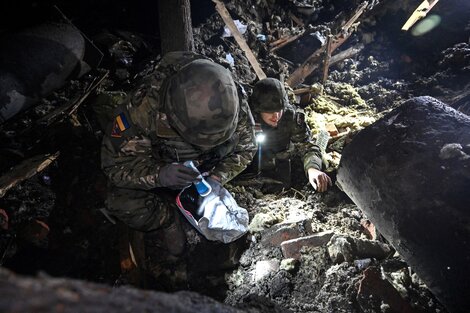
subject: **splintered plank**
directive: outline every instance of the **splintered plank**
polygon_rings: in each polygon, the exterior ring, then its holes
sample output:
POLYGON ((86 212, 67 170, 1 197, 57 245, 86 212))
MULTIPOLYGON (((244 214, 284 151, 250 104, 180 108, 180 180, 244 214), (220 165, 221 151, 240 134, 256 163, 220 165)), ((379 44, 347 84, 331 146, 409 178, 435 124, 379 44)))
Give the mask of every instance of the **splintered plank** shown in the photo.
POLYGON ((326 81, 328 76, 329 65, 330 67, 331 53, 332 43, 333 39, 331 35, 328 38, 327 44, 326 47, 326 53, 324 61, 323 74, 323 80, 322 78, 323 85, 326 81))
POLYGON ((4 196, 8 190, 14 187, 21 182, 28 179, 32 177, 46 168, 55 160, 57 159, 60 153, 56 152, 57 153, 51 154, 38 155, 24 161, 18 165, 14 167, 9 171, 0 177, 0 198, 4 196))
MULTIPOLYGON (((330 66, 353 56, 359 53, 359 52, 365 47, 361 44, 351 47, 332 56, 329 62, 330 66)), ((308 69, 312 72, 320 67, 320 62, 313 63, 320 60, 317 58, 320 56, 319 54, 315 56, 317 57, 312 59, 312 63, 308 69)), ((288 80, 288 84, 293 87, 295 87, 303 81, 296 81, 292 74, 291 77, 293 77, 288 80), (293 85, 290 84, 292 81, 293 85)), ((309 92, 312 88, 299 88, 294 91, 295 94, 299 94, 309 92)), ((306 77, 310 74, 305 73, 306 77)), ((319 48, 320 53, 322 52, 319 48)))
POLYGON ((255 56, 236 26, 228 11, 223 3, 219 0, 212 0, 216 5, 216 10, 220 15, 224 22, 231 32, 236 41, 242 50, 244 51, 247 58, 254 70, 257 76, 260 80, 267 77, 263 70, 262 70, 260 65, 255 56))
POLYGON ((432 8, 436 5, 439 0, 424 0, 412 14, 410 17, 402 27, 402 30, 407 31, 418 21, 426 16, 432 8))
POLYGON ((271 44, 272 48, 270 50, 271 53, 283 47, 296 40, 304 35, 304 33, 300 33, 302 34, 295 35, 287 38, 282 38, 272 43, 271 44))
MULTIPOLYGON (((288 78, 287 83, 292 88, 303 82, 305 78, 311 74, 318 66, 318 64, 321 60, 321 55, 326 52, 327 44, 318 49, 307 58, 302 65, 293 72, 288 78)), ((363 2, 358 8, 355 12, 353 16, 341 27, 341 32, 335 36, 331 42, 331 47, 328 52, 332 53, 334 51, 339 47, 349 38, 352 33, 353 27, 352 27, 357 20, 363 13, 367 7, 368 2, 363 2)))

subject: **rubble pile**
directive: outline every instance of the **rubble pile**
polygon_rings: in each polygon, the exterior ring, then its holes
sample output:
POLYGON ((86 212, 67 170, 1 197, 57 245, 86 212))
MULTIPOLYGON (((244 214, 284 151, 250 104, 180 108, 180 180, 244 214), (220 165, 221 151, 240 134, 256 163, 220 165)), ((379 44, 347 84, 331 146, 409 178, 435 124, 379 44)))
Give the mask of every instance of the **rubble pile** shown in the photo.
MULTIPOLYGON (((343 197, 338 189, 330 190, 329 194, 317 195, 307 188, 290 195, 259 195, 249 207, 251 220, 250 226, 251 240, 250 246, 241 257, 239 267, 227 276, 228 290, 225 302, 236 306, 258 297, 266 298, 287 311, 296 312, 373 312, 388 311, 383 306, 389 306, 390 312, 400 311, 401 306, 412 306, 415 312, 446 312, 403 260, 395 253, 394 249, 377 236, 373 237, 365 227, 367 219, 358 208, 343 197), (370 278, 364 272, 369 269, 377 270, 384 276, 370 278), (393 300, 381 294, 395 294, 393 300), (374 288, 366 288, 366 284, 374 284, 374 288), (380 285, 380 290, 373 289, 380 285)), ((240 187, 233 187, 232 193, 241 194, 240 187)))

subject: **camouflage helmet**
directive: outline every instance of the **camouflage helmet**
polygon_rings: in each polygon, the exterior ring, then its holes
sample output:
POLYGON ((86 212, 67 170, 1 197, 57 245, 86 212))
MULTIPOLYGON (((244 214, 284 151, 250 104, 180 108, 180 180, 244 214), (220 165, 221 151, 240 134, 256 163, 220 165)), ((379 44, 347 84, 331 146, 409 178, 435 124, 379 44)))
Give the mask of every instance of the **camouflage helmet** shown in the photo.
POLYGON ((263 112, 277 112, 282 110, 289 104, 288 99, 286 91, 282 83, 278 79, 272 78, 266 78, 259 81, 255 84, 251 98, 251 102, 253 111, 258 113, 263 112))
POLYGON ((211 61, 203 59, 199 59, 191 62, 183 67, 180 71, 170 78, 165 95, 165 110, 170 123, 187 142, 200 147, 212 147, 223 143, 233 135, 237 125, 239 110, 239 100, 236 86, 230 72, 222 66, 211 61))

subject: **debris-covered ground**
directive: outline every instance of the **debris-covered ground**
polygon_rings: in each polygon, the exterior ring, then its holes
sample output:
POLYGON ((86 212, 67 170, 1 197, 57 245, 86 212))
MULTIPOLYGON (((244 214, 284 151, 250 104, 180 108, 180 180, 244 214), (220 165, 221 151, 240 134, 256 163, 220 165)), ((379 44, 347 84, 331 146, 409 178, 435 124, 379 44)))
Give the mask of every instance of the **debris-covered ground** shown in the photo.
MULTIPOLYGON (((444 308, 439 304, 416 275, 380 235, 356 206, 337 188, 333 188, 323 195, 314 194, 304 181, 295 188, 276 195, 263 195, 254 184, 230 189, 251 213, 251 241, 249 249, 242 255, 239 268, 227 276, 228 288, 226 302, 235 305, 264 297, 284 308, 297 312, 445 312, 444 308)), ((328 81, 321 86, 321 70, 308 77, 303 86, 296 86, 291 92, 291 100, 304 108, 315 137, 322 130, 327 130, 331 136, 324 162, 326 169, 333 178, 341 156, 342 149, 360 129, 372 123, 386 112, 410 97, 427 94, 432 95, 463 111, 468 102, 468 94, 469 48, 468 43, 460 43, 447 48, 443 42, 432 49, 425 39, 403 35, 398 32, 400 20, 393 20, 389 15, 404 13, 392 5, 385 5, 368 12, 345 46, 364 45, 359 54, 332 66, 328 81), (294 90, 308 86, 307 94, 296 94, 294 90), (420 41, 428 50, 420 50, 419 43, 413 41, 420 41)), ((295 41, 291 50, 287 49, 282 53, 268 53, 269 47, 263 38, 273 36, 272 42, 285 35, 292 36, 307 30, 320 38, 337 32, 339 24, 349 17, 338 13, 348 5, 324 2, 305 3, 291 2, 288 10, 271 4, 255 12, 248 10, 253 4, 233 3, 228 6, 247 27, 246 36, 251 48, 257 52, 268 74, 282 79, 300 65, 297 59, 303 44, 300 40, 295 41), (321 17, 326 7, 331 14, 320 25, 298 26, 292 16, 296 14, 306 24, 321 17), (319 13, 317 17, 313 14, 303 15, 301 8, 308 7, 319 13), (266 21, 266 16, 270 16, 271 26, 266 21)), ((200 28, 202 52, 222 62, 227 61, 249 88, 254 76, 245 75, 247 63, 233 42, 226 39, 216 48, 207 44, 224 25, 220 18, 216 15, 200 28)))
MULTIPOLYGON (((118 227, 103 215, 106 182, 99 168, 100 120, 96 115, 97 93, 115 96, 130 89, 135 78, 145 74, 155 62, 158 51, 155 38, 118 29, 102 31, 93 30, 89 35, 104 54, 102 69, 90 73, 48 96, 34 108, 1 126, 0 170, 3 176, 14 166, 39 154, 61 152, 56 160, 44 170, 15 185, 0 198, 0 264, 21 273, 32 274, 42 270, 52 275, 78 278, 115 285, 127 283, 120 274, 118 227), (70 104, 72 108, 54 116, 54 109, 70 104), (91 88, 93 93, 82 104, 79 97, 91 88), (99 86, 92 85, 103 79, 99 86)), ((230 184, 228 188, 241 206, 248 209, 251 221, 247 244, 237 267, 211 274, 209 268, 188 273, 188 277, 201 276, 185 286, 241 308, 260 305, 277 307, 294 312, 446 312, 421 281, 354 204, 335 186, 323 194, 315 194, 299 168, 293 188, 274 194, 264 193, 259 181, 248 184, 230 184)), ((470 50, 468 21, 462 16, 467 8, 456 0, 441 3, 432 10, 442 21, 438 28, 421 36, 402 33, 399 29, 418 3, 386 1, 371 1, 352 29, 352 34, 334 54, 352 48, 356 53, 331 65, 327 82, 322 84, 322 63, 303 83, 289 88, 290 99, 304 109, 315 139, 322 130, 331 135, 324 159, 325 169, 334 180, 343 147, 363 128, 372 123, 386 112, 412 96, 431 95, 466 113, 470 112, 470 50)), ((247 41, 267 75, 284 80, 324 43, 328 35, 336 35, 360 5, 361 1, 258 1, 228 1, 226 5, 234 20, 238 19, 247 41), (299 34, 299 39, 272 51, 278 43, 299 34)), ((211 4, 193 2, 195 50, 231 69, 249 95, 256 76, 243 52, 225 29, 225 24, 211 4)), ((209 252, 199 254, 201 264, 213 261, 209 252)), ((199 242, 195 240, 191 250, 197 251, 199 242)))

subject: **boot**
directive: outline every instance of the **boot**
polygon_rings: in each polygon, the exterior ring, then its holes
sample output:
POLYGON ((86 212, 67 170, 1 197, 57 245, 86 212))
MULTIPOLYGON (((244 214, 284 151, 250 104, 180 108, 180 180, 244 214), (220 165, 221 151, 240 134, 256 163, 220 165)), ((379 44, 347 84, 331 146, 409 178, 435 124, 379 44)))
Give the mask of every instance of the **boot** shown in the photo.
POLYGON ((145 252, 143 244, 143 233, 129 228, 129 227, 121 222, 118 223, 119 231, 119 248, 120 256, 121 274, 119 280, 119 284, 129 284, 141 288, 146 288, 147 282, 144 273, 144 268, 145 252))

